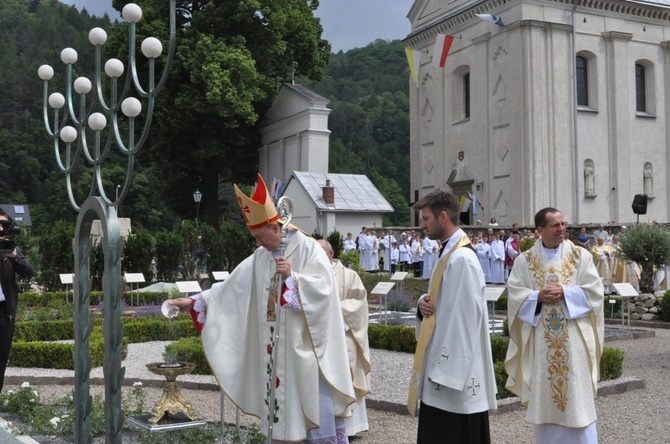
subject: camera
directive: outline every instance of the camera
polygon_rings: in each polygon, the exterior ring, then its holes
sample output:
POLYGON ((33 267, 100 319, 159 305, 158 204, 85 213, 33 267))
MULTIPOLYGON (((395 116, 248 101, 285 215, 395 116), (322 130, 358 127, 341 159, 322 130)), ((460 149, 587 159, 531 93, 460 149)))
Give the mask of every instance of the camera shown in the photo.
POLYGON ((20 234, 20 229, 14 225, 13 221, 9 220, 0 220, 0 252, 11 252, 15 250, 16 245, 14 241, 3 238, 10 234, 20 234))
POLYGON ((9 235, 13 235, 20 234, 20 228, 15 226, 14 222, 11 220, 0 220, 0 237, 3 237, 9 235))
POLYGON ((10 252, 10 253, 15 250, 16 245, 14 241, 6 239, 0 239, 0 252, 10 252))

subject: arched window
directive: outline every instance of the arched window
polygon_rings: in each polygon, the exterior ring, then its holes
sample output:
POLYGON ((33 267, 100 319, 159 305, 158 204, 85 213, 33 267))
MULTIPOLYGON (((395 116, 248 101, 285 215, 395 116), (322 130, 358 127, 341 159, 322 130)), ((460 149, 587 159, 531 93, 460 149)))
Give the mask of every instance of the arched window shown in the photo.
POLYGON ((646 72, 645 67, 640 64, 636 64, 635 67, 636 93, 636 111, 641 112, 647 112, 646 101, 646 83, 645 74, 646 72))
POLYGON ((586 57, 580 56, 576 56, 576 68, 577 90, 577 105, 587 107, 589 106, 589 99, 588 95, 589 91, 588 76, 588 62, 586 57))

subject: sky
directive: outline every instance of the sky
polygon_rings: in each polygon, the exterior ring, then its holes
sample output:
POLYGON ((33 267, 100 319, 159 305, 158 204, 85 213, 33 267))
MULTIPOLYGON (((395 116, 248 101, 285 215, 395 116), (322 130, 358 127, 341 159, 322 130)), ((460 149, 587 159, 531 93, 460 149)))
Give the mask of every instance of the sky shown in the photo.
MULTIPOLYGON (((320 18, 324 30, 323 37, 331 43, 333 52, 345 51, 358 47, 363 47, 377 39, 391 40, 404 38, 410 31, 410 25, 407 16, 414 0, 321 0, 315 15, 320 18)), ((119 18, 119 14, 111 5, 113 0, 60 0, 64 3, 74 5, 79 9, 85 6, 90 14, 102 16, 106 11, 112 20, 119 18)))

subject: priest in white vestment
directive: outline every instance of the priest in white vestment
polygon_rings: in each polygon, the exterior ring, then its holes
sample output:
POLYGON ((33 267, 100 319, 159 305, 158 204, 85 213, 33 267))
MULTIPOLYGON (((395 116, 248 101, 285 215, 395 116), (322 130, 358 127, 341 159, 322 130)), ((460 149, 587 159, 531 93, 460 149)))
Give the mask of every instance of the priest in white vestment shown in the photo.
POLYGON ((317 242, 292 226, 288 231, 286 249, 281 256, 279 217, 263 181, 259 174, 257 187, 251 199, 234 187, 247 224, 259 248, 232 271, 228 279, 215 285, 194 299, 182 298, 170 301, 184 310, 190 310, 197 327, 202 324, 202 342, 209 364, 223 391, 242 411, 260 418, 262 432, 267 433, 270 416, 274 417, 273 442, 303 442, 317 444, 348 442, 343 419, 350 416, 355 397, 348 363, 345 330, 337 288, 328 257, 317 242), (270 401, 271 384, 275 385, 275 402, 270 401), (276 366, 276 379, 272 380, 272 365, 276 366), (277 344, 274 334, 276 327, 280 330, 277 344))
POLYGON ((491 282, 491 269, 490 265, 491 253, 491 249, 490 245, 486 242, 481 237, 477 239, 477 243, 474 247, 482 269, 485 279, 486 284, 491 282))
POLYGON ((493 241, 491 243, 491 283, 496 284, 504 284, 504 269, 505 249, 504 242, 500 238, 499 234, 496 234, 493 241))
POLYGON ((424 262, 422 274, 422 279, 430 279, 438 257, 439 247, 438 243, 436 241, 431 239, 426 236, 422 242, 424 254, 423 257, 424 262))
POLYGON ((368 311, 367 292, 357 272, 343 266, 339 260, 333 258, 334 252, 330 243, 326 240, 317 240, 330 259, 335 279, 339 286, 339 295, 344 321, 345 335, 349 359, 349 365, 356 397, 356 401, 351 418, 345 418, 345 425, 348 436, 353 436, 369 429, 365 398, 371 391, 370 375, 371 363, 368 336, 368 311))
POLYGON ((586 444, 597 443, 595 399, 604 337, 603 286, 590 252, 565 240, 566 228, 561 212, 554 208, 545 208, 535 215, 535 224, 543 240, 516 258, 508 283, 508 319, 510 339, 505 366, 509 377, 505 387, 521 398, 522 404, 527 407, 526 420, 535 426, 536 444, 557 443, 586 444))
POLYGON ((485 444, 490 442, 488 410, 497 410, 495 376, 492 359, 484 277, 476 255, 466 234, 457 226, 460 214, 460 201, 453 195, 437 189, 414 204, 413 209, 421 211, 422 227, 429 238, 439 241, 441 245, 438 261, 429 284, 429 293, 420 299, 418 314, 422 319, 417 331, 418 337, 408 403, 410 414, 415 415, 417 404, 420 400, 417 444, 485 444))

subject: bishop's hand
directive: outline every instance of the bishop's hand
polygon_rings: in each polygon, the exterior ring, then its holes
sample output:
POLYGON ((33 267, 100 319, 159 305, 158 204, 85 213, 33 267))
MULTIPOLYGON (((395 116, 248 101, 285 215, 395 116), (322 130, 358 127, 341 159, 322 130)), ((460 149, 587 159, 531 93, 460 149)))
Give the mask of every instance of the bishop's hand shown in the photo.
POLYGON ((277 268, 276 269, 278 273, 282 276, 283 280, 289 279, 287 278, 291 276, 291 261, 284 257, 279 257, 275 259, 277 268))

